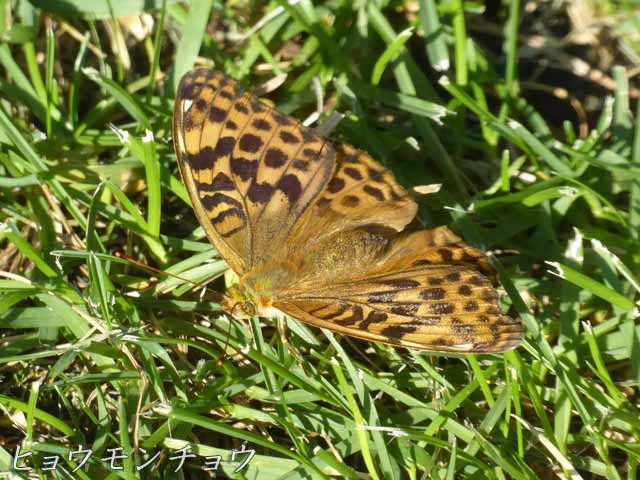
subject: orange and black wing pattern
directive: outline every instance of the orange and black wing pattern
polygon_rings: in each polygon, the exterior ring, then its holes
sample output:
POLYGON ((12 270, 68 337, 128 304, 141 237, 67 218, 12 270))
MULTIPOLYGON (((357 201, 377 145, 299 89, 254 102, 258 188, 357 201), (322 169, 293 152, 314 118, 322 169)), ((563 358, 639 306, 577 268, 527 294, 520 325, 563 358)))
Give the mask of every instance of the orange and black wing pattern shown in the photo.
POLYGON ((200 68, 185 75, 179 85, 174 109, 173 136, 180 169, 199 220, 211 241, 236 273, 242 274, 267 261, 287 240, 300 217, 324 190, 335 168, 335 153, 331 144, 295 120, 278 112, 249 93, 244 93, 237 82, 223 74, 200 68))
POLYGON ((415 217, 418 208, 410 193, 399 185, 392 173, 368 154, 347 144, 334 144, 241 89, 237 82, 223 74, 200 68, 184 76, 178 88, 174 113, 174 144, 180 169, 198 218, 213 245, 241 278, 240 290, 251 301, 258 301, 267 313, 272 307, 307 323, 366 340, 431 351, 465 353, 500 352, 514 348, 522 341, 521 323, 502 313, 496 291, 488 278, 492 273, 486 254, 466 244, 446 227, 405 233, 404 229, 415 217))

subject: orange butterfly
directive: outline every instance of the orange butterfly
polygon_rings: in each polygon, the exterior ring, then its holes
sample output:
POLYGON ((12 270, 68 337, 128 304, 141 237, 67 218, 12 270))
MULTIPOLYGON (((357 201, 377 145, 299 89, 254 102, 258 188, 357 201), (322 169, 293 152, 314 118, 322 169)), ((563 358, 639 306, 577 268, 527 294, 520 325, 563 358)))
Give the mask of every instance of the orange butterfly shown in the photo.
POLYGON ((226 75, 200 68, 185 75, 179 85, 174 112, 173 135, 179 166, 197 216, 213 245, 241 279, 239 284, 227 290, 222 306, 235 318, 248 318, 256 314, 267 317, 288 315, 312 325, 371 341, 440 352, 502 352, 519 346, 523 332, 520 323, 501 313, 496 292, 484 274, 491 271, 485 254, 469 246, 446 227, 412 232, 402 232, 416 215, 417 205, 407 191, 397 183, 392 173, 364 152, 345 144, 332 144, 292 118, 261 102, 226 75))

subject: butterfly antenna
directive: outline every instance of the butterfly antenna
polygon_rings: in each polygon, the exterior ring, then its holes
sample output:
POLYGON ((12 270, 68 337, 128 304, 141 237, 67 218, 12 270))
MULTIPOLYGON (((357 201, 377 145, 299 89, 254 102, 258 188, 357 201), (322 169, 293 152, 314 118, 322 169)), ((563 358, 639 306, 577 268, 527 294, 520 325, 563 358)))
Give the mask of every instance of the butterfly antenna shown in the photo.
POLYGON ((220 293, 208 287, 202 282, 196 282, 192 280, 182 277, 182 276, 165 271, 155 268, 144 263, 127 256, 123 255, 119 252, 115 252, 114 256, 120 259, 131 263, 139 267, 153 272, 162 275, 164 275, 178 279, 184 282, 192 284, 195 287, 201 287, 219 297, 220 297, 220 293))
POLYGON ((231 320, 228 321, 229 325, 228 326, 226 338, 222 353, 218 360, 217 360, 216 364, 218 367, 222 367, 224 363, 224 360, 228 357, 227 350, 228 349, 231 330, 231 320))
MULTIPOLYGON (((166 275, 192 284, 196 287, 202 287, 203 291, 206 290, 221 298, 225 296, 218 292, 209 288, 205 285, 169 272, 164 271, 150 266, 139 261, 123 255, 119 252, 115 252, 115 256, 121 260, 125 260, 139 267, 162 275, 166 275)), ((217 367, 222 367, 226 358, 228 357, 227 352, 231 330, 231 321, 229 321, 229 325, 227 330, 227 334, 222 354, 216 362, 217 367)))

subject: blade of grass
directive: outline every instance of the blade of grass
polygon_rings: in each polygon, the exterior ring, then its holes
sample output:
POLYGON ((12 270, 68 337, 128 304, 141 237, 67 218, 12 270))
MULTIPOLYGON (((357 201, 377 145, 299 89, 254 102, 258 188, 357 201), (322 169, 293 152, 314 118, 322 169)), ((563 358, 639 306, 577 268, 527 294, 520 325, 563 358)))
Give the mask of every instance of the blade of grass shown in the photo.
POLYGON ((419 0, 419 8, 420 6, 419 16, 422 26, 425 32, 425 41, 427 53, 431 66, 437 71, 447 71, 450 67, 450 61, 444 32, 440 23, 439 17, 435 1, 433 0, 419 0))
POLYGON ((213 0, 195 0, 191 2, 189 12, 182 32, 182 36, 178 44, 176 51, 176 59, 171 76, 170 84, 172 93, 176 91, 178 84, 183 75, 193 67, 196 58, 199 52, 203 40, 204 34, 213 4, 213 0))

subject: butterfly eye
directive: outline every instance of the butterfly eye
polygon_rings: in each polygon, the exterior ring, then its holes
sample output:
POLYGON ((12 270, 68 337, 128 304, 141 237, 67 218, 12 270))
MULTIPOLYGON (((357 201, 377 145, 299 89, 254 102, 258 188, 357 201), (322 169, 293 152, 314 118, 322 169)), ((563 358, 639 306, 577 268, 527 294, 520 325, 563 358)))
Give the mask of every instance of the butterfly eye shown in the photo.
POLYGON ((241 319, 243 316, 243 305, 239 302, 234 304, 230 312, 233 317, 237 319, 241 319))
POLYGON ((253 303, 249 302, 245 302, 242 307, 244 313, 251 317, 255 316, 256 310, 255 306, 253 303))

